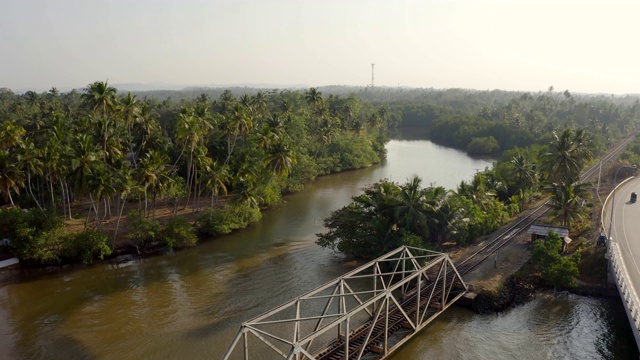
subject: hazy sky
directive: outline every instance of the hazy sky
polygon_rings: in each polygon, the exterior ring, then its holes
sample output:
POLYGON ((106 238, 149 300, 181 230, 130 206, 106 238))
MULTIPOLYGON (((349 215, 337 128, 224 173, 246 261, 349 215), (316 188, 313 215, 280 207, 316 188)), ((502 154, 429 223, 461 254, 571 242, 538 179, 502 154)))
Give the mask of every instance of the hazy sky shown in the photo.
POLYGON ((371 83, 371 63, 375 63, 375 85, 445 88, 459 88, 543 91, 552 85, 558 91, 612 93, 640 93, 640 1, 536 0, 487 1, 477 0, 446 1, 416 0, 135 0, 0 0, 0 88, 47 90, 53 86, 60 88, 83 87, 96 80, 107 80, 111 83, 166 83, 180 85, 209 84, 266 84, 318 86, 325 85, 367 85, 371 83))

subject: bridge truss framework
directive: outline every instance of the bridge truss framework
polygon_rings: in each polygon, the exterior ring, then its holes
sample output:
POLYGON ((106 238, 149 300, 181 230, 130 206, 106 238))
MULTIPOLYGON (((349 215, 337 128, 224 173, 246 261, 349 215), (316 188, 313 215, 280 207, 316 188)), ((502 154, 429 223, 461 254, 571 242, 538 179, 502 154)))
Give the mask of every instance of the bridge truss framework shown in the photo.
POLYGON ((233 359, 285 359, 289 360, 360 359, 364 356, 382 359, 398 348, 445 310, 466 292, 467 287, 447 254, 406 246, 402 246, 340 277, 242 324, 222 360, 233 359))

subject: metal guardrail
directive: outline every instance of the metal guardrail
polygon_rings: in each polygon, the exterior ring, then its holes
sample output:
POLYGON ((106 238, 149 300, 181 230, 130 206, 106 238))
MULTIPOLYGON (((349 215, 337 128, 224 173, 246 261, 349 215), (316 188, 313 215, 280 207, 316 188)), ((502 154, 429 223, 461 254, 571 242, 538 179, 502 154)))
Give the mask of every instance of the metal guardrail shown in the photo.
MULTIPOLYGON (((630 322, 636 343, 640 349, 640 300, 636 291, 629 278, 629 274, 623 260, 618 244, 613 241, 611 226, 610 223, 607 245, 607 252, 606 256, 610 264, 609 268, 614 279, 630 322)), ((606 207, 610 199, 617 189, 628 181, 634 178, 632 177, 626 179, 616 186, 607 197, 601 212, 601 225, 603 230, 605 230, 604 221, 608 218, 604 216, 606 207)), ((609 218, 612 218, 613 210, 612 208, 609 218)))
POLYGON ((639 330, 640 328, 640 300, 633 285, 628 278, 628 272, 621 256, 620 250, 617 243, 610 242, 608 249, 609 259, 611 266, 611 270, 614 277, 625 308, 627 311, 629 316, 629 320, 632 325, 636 342, 640 344, 639 330))

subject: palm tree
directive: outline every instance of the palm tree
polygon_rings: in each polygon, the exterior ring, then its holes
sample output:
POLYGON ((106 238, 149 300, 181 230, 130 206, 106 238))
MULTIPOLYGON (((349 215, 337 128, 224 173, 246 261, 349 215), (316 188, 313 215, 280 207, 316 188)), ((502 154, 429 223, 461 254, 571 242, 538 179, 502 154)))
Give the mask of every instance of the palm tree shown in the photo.
POLYGON ((496 192, 488 186, 487 179, 485 175, 481 173, 477 173, 469 184, 463 181, 461 183, 458 188, 457 193, 462 196, 470 200, 484 210, 490 205, 496 195, 496 192))
POLYGON ((554 219, 559 221, 562 226, 569 227, 574 221, 582 219, 585 213, 584 201, 588 198, 589 192, 587 187, 591 184, 573 182, 568 184, 564 183, 551 183, 545 188, 551 195, 551 199, 552 215, 554 219))
POLYGON ((19 193, 20 188, 24 187, 24 174, 21 168, 20 162, 7 150, 0 150, 0 191, 2 191, 5 201, 10 201, 11 205, 15 205, 11 193, 12 191, 19 193))
POLYGON ((155 218, 155 212, 156 198, 159 192, 161 194, 171 179, 169 176, 169 170, 166 165, 169 158, 163 153, 154 150, 150 150, 141 158, 137 172, 138 182, 144 190, 145 206, 145 213, 148 217, 148 192, 150 188, 152 192, 153 212, 153 218, 155 218))
POLYGON ((362 122, 358 119, 357 119, 353 121, 351 125, 351 130, 354 136, 358 137, 362 135, 364 133, 365 129, 362 122))
POLYGON ((324 149, 329 143, 330 145, 338 133, 338 129, 334 125, 333 119, 327 115, 323 115, 315 131, 317 135, 319 141, 319 145, 316 149, 316 151, 314 155, 314 159, 317 159, 320 149, 324 149))
POLYGON ((252 121, 246 111, 246 109, 241 103, 236 103, 232 110, 230 112, 225 128, 225 132, 227 136, 227 157, 224 164, 228 164, 228 163, 235 148, 238 136, 243 136, 247 134, 252 127, 252 121))
POLYGON ((100 228, 103 221, 110 212, 110 207, 109 200, 117 191, 114 185, 116 179, 114 176, 114 172, 105 163, 97 163, 97 164, 88 175, 86 181, 87 185, 86 185, 93 208, 95 212, 96 222, 96 227, 100 228), (102 202, 104 205, 104 214, 101 218, 99 208, 102 202))
POLYGON ((394 215, 401 227, 404 227, 416 234, 427 238, 428 234, 427 219, 424 213, 424 193, 421 187, 422 179, 415 174, 408 182, 400 187, 400 192, 398 198, 398 203, 395 208, 394 215))
POLYGON ((272 174, 280 176, 284 176, 288 175, 296 161, 295 155, 289 146, 283 141, 278 141, 270 150, 267 156, 264 161, 266 166, 271 169, 272 174))
POLYGON ((251 97, 247 94, 246 93, 242 95, 241 95, 239 99, 238 100, 239 103, 244 106, 248 113, 253 114, 254 112, 253 101, 251 97))
POLYGON ((218 195, 220 194, 227 195, 227 189, 226 185, 231 179, 229 172, 228 166, 218 164, 217 162, 213 162, 209 170, 204 175, 201 179, 204 183, 204 187, 210 191, 211 191, 211 203, 210 207, 213 209, 214 205, 217 206, 218 195))
POLYGON ((366 121, 367 126, 372 129, 376 129, 380 127, 381 125, 381 120, 377 112, 372 112, 367 116, 366 121))
POLYGON ((107 82, 97 81, 85 87, 85 91, 82 95, 82 98, 86 105, 90 107, 95 115, 101 112, 104 121, 102 122, 103 148, 104 156, 107 156, 107 130, 110 124, 108 118, 108 114, 114 110, 116 105, 116 96, 117 92, 115 88, 108 86, 107 82))
MULTIPOLYGON (((197 185, 197 178, 198 164, 202 162, 198 159, 206 155, 208 149, 204 145, 204 141, 207 134, 213 127, 207 118, 199 116, 188 108, 184 108, 176 125, 176 132, 175 137, 178 143, 182 145, 182 150, 176 162, 176 165, 184 152, 188 149, 189 155, 187 162, 187 203, 189 203, 192 191, 197 198, 197 191, 194 190, 197 185)), ((204 113, 200 115, 206 116, 204 113)))
POLYGON ((259 145, 263 150, 268 151, 277 143, 284 140, 287 136, 286 135, 286 131, 283 123, 277 114, 273 113, 266 120, 265 125, 257 135, 259 141, 259 145))
POLYGON ((550 145, 551 151, 543 155, 545 165, 546 165, 547 176, 551 182, 556 182, 573 183, 577 178, 582 168, 587 162, 591 160, 591 153, 588 143, 587 135, 583 130, 579 130, 574 134, 570 129, 566 129, 559 137, 554 131, 554 139, 550 145))
POLYGON ((280 104, 280 111, 283 116, 286 117, 290 115, 291 115, 292 109, 292 107, 290 103, 285 99, 283 99, 280 104))
POLYGON ((27 178, 27 188, 29 193, 39 209, 43 212, 43 208, 33 193, 32 184, 32 175, 43 176, 43 164, 40 158, 41 151, 35 147, 34 143, 29 139, 24 141, 19 157, 19 161, 25 166, 27 178))
POLYGON ((452 193, 451 191, 447 191, 444 187, 438 186, 440 187, 430 187, 424 190, 424 211, 426 215, 429 232, 437 243, 441 242, 442 238, 447 231, 454 231, 457 227, 457 223, 460 218, 460 211, 451 208, 449 204, 449 198, 452 193))
POLYGON ((102 115, 106 117, 116 106, 116 95, 117 91, 115 88, 108 86, 108 82, 97 81, 85 87, 84 92, 81 96, 86 105, 90 106, 90 107, 94 113, 102 112, 102 115))
POLYGON ((115 228, 112 248, 114 248, 116 242, 119 226, 127 199, 130 193, 134 190, 133 173, 130 167, 124 166, 116 170, 114 187, 119 194, 119 198, 120 204, 115 228))
POLYGON ((513 172, 517 180, 517 183, 519 186, 520 195, 522 203, 521 206, 521 210, 524 210, 525 202, 524 189, 530 189, 537 179, 537 173, 534 164, 525 159, 522 155, 512 157, 510 162, 514 167, 513 172))
POLYGON ((265 95, 262 91, 258 91, 258 92, 252 100, 253 105, 257 116, 259 117, 257 118, 262 118, 267 112, 267 98, 265 95))
POLYGON ((42 159, 44 167, 44 174, 49 186, 49 193, 52 207, 56 206, 54 194, 54 185, 65 171, 62 171, 61 166, 61 162, 62 154, 68 153, 61 150, 65 149, 65 147, 59 139, 55 137, 50 137, 48 140, 46 145, 42 151, 42 159))
POLYGON ((322 107, 323 103, 322 92, 318 91, 317 88, 312 87, 307 91, 305 91, 305 99, 308 105, 312 108, 316 109, 322 107))
POLYGON ((137 122, 140 115, 140 110, 139 103, 135 100, 136 96, 129 92, 126 97, 122 98, 119 107, 120 117, 124 120, 127 133, 128 150, 133 156, 133 163, 135 167, 136 161, 135 154, 133 150, 133 137, 132 133, 134 124, 137 122))
POLYGON ((269 169, 270 169, 271 175, 263 190, 264 191, 271 183, 275 176, 287 176, 290 172, 296 162, 296 159, 294 154, 290 147, 282 140, 281 140, 271 147, 264 161, 264 165, 269 169))
POLYGON ((77 191, 82 193, 87 190, 88 178, 92 171, 100 165, 101 165, 99 151, 95 146, 90 136, 86 134, 79 134, 72 146, 72 155, 70 172, 70 176, 73 181, 74 186, 77 191))
POLYGON ((26 131, 23 127, 19 125, 14 121, 5 121, 0 129, 0 148, 10 148, 19 145, 23 136, 25 135, 26 131))
POLYGON ((236 102, 236 99, 230 90, 227 89, 220 95, 219 100, 217 103, 217 107, 219 111, 222 115, 226 117, 229 113, 233 107, 236 102))
POLYGON ((213 159, 207 156, 208 150, 206 146, 200 144, 194 149, 193 156, 193 169, 192 173, 194 193, 194 200, 193 209, 194 211, 198 209, 199 196, 201 192, 200 185, 201 187, 201 181, 198 176, 201 171, 205 173, 211 171, 211 167, 213 163, 213 159))
POLYGON ((385 123, 387 122, 388 110, 383 104, 382 106, 378 107, 377 112, 378 118, 385 123))
POLYGON ((236 188, 237 194, 233 202, 236 207, 243 205, 246 205, 252 208, 258 208, 262 200, 261 196, 257 193, 251 181, 242 181, 237 183, 236 188))

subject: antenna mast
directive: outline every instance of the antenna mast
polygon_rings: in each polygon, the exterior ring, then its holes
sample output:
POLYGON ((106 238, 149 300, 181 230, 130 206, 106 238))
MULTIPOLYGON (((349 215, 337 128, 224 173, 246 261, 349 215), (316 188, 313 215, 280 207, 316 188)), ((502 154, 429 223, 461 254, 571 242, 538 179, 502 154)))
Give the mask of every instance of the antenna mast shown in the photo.
POLYGON ((371 64, 372 70, 372 81, 371 86, 373 90, 374 87, 374 68, 375 64, 373 63, 371 64))

